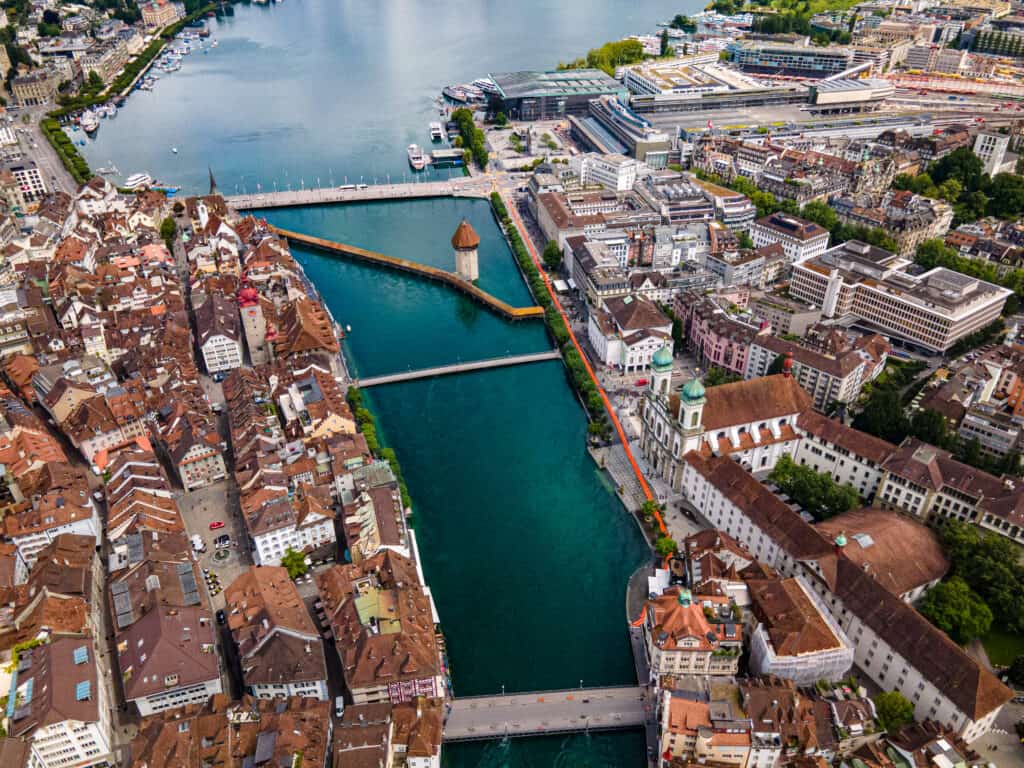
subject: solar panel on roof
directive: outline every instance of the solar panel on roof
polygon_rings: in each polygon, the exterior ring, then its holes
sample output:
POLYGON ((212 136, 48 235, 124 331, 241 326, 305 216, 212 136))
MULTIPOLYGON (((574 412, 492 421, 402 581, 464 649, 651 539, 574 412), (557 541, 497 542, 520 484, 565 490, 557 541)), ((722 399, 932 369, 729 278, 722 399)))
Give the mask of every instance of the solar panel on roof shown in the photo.
POLYGON ((90 698, 91 685, 90 681, 84 681, 77 684, 75 690, 76 701, 84 701, 90 698))
POLYGON ((85 646, 80 646, 75 649, 73 653, 73 660, 76 665, 85 664, 88 660, 88 648, 85 646))
POLYGON ((184 605, 196 605, 200 604, 200 598, 197 584, 195 580, 194 572, 189 564, 182 563, 177 566, 179 580, 181 585, 184 605))
POLYGON ((126 536, 127 542, 128 559, 130 564, 134 564, 141 561, 143 553, 142 542, 142 538, 141 534, 130 534, 126 536))
POLYGON ((134 619, 131 599, 127 585, 122 582, 117 582, 111 586, 111 593, 113 597, 115 612, 115 618, 118 628, 123 628, 131 625, 134 619))

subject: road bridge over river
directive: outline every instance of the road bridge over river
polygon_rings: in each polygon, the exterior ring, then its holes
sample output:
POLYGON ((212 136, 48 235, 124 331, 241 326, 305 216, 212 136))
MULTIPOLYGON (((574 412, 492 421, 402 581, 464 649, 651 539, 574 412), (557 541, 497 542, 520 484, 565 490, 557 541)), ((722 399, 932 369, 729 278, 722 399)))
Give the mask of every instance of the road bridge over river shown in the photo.
POLYGON ((453 364, 364 378, 355 380, 356 386, 363 388, 393 383, 474 371, 519 365, 542 361, 560 359, 560 352, 555 349, 542 352, 492 358, 478 361, 453 364))
POLYGON ((490 179, 478 177, 459 177, 453 179, 427 182, 362 185, 357 186, 316 188, 295 190, 261 191, 254 194, 242 194, 225 196, 226 203, 236 211, 267 208, 292 207, 327 204, 441 197, 463 197, 486 198, 492 190, 492 183, 490 179))
POLYGON ((649 713, 649 704, 642 688, 635 686, 625 686, 471 697, 458 697, 452 700, 442 737, 448 742, 585 731, 636 728, 643 727, 649 713))

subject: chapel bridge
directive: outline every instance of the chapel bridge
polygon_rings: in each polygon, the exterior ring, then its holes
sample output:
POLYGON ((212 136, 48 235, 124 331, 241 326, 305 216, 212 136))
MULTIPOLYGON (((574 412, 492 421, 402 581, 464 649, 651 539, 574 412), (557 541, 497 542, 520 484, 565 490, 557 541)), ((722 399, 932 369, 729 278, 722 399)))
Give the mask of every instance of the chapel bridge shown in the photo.
POLYGON ((590 731, 642 728, 648 719, 649 705, 643 689, 637 686, 619 686, 486 696, 458 697, 451 700, 443 731, 443 741, 452 742, 590 731))
POLYGON ((458 274, 405 259, 390 256, 347 244, 332 241, 275 227, 272 230, 292 243, 297 243, 307 247, 407 273, 443 283, 465 294, 472 299, 510 320, 519 320, 544 317, 544 310, 541 306, 514 307, 481 289, 472 282, 462 278, 458 274))

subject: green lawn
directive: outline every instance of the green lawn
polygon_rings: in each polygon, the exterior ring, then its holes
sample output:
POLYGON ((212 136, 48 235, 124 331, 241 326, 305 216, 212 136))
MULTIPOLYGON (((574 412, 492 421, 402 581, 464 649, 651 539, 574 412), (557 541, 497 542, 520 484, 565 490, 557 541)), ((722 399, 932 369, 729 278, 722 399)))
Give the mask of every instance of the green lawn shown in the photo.
POLYGON ((993 629, 981 640, 991 661, 994 666, 1009 666, 1017 656, 1024 655, 1024 636, 1008 632, 993 629))

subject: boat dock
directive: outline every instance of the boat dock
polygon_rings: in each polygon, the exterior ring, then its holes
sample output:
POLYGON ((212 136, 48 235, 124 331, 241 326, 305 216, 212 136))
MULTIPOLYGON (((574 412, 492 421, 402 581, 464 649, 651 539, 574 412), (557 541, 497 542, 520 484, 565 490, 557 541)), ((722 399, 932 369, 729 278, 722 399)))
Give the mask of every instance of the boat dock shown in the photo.
POLYGON ((454 148, 452 149, 435 149, 430 152, 430 163, 436 167, 450 167, 461 166, 463 163, 463 149, 454 148))
POLYGON ((460 177, 453 179, 427 182, 360 185, 269 192, 263 191, 253 194, 227 195, 225 199, 228 205, 236 211, 266 208, 289 207, 356 202, 439 197, 460 197, 487 198, 493 188, 489 179, 478 177, 460 177))
POLYGON ((454 273, 408 260, 389 256, 355 246, 328 240, 287 230, 271 227, 277 234, 290 242, 376 265, 408 273, 447 284, 508 319, 515 320, 542 318, 545 310, 540 306, 514 307, 481 289, 472 283, 462 279, 454 273))

